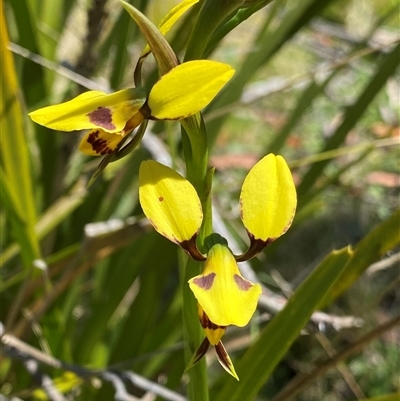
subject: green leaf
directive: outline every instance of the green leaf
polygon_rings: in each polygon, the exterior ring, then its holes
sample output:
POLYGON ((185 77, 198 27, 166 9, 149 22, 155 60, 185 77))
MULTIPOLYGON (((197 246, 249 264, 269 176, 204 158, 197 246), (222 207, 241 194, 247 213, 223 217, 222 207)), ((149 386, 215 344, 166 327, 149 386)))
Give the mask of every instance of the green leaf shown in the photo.
MULTIPOLYGON (((79 180, 67 195, 62 196, 51 205, 43 214, 38 221, 34 228, 35 236, 38 241, 42 239, 70 216, 83 202, 87 194, 84 180, 79 180)), ((5 263, 9 260, 17 255, 20 251, 25 249, 24 245, 13 242, 4 250, 0 254, 1 263, 5 263)), ((4 195, 8 195, 5 188, 1 191, 4 195)), ((21 223, 17 218, 14 223, 21 224, 21 223)), ((0 178, 0 186, 2 183, 1 176, 0 178)), ((11 206, 7 208, 10 210, 11 206)), ((11 201, 8 202, 11 205, 11 201)))
POLYGON ((229 15, 240 7, 244 2, 244 0, 232 0, 228 1, 224 0, 205 0, 202 5, 190 37, 185 56, 185 61, 204 58, 204 52, 208 43, 212 36, 212 35, 219 26, 225 19, 229 15))
POLYGON ((2 133, 0 153, 1 157, 1 191, 4 196, 3 204, 8 212, 14 234, 20 244, 22 251, 22 258, 26 268, 31 267, 32 260, 40 256, 39 244, 34 231, 34 226, 36 222, 36 214, 31 173, 31 165, 23 121, 19 89, 12 54, 7 48, 9 42, 4 12, 1 6, 0 26, 2 70, 1 79, 2 95, 0 132, 2 133))
POLYGON ((313 313, 324 298, 327 292, 340 276, 346 264, 352 255, 352 251, 348 247, 340 250, 331 252, 314 270, 295 292, 282 311, 275 316, 254 344, 247 351, 236 367, 240 382, 227 381, 214 400, 219 401, 229 400, 236 401, 254 400, 257 393, 268 378, 273 370, 285 354, 313 313))
POLYGON ((382 257, 389 251, 397 246, 400 242, 400 233, 399 229, 400 221, 400 209, 392 215, 392 216, 376 227, 365 237, 359 242, 355 248, 354 254, 347 264, 340 278, 330 290, 326 297, 318 308, 321 309, 327 306, 353 284, 358 278, 370 265, 378 260, 382 257))
POLYGON ((219 25, 208 42, 207 46, 203 54, 204 57, 208 57, 212 51, 226 35, 238 26, 245 21, 262 8, 267 6, 273 0, 259 0, 251 3, 247 7, 239 8, 233 16, 229 17, 225 23, 219 25))

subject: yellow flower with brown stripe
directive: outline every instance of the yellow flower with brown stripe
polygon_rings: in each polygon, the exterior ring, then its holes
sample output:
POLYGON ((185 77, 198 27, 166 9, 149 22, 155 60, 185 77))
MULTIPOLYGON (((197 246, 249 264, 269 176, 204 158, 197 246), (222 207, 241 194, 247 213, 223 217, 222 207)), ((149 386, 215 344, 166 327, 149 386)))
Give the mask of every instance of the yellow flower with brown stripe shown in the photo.
POLYGON ((197 113, 209 104, 216 95, 231 78, 234 71, 228 64, 207 60, 197 60, 180 64, 162 76, 151 89, 149 93, 143 88, 129 88, 110 94, 99 91, 90 91, 82 94, 70 101, 57 105, 50 106, 33 111, 29 115, 33 121, 49 128, 62 131, 89 130, 84 136, 78 148, 84 153, 92 156, 109 154, 117 150, 123 139, 132 132, 145 120, 177 120, 185 118, 197 113))

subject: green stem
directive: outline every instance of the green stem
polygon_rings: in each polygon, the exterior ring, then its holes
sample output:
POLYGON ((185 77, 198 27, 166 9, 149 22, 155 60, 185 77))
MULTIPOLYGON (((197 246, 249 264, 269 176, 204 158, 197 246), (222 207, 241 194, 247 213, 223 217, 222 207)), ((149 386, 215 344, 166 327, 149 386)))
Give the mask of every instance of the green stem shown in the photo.
POLYGON ((228 20, 224 23, 217 27, 211 38, 210 38, 204 51, 203 56, 207 57, 225 36, 239 25, 246 20, 256 12, 262 8, 267 6, 273 0, 259 0, 247 7, 241 8, 228 20))
MULTIPOLYGON (((203 212, 203 222, 198 239, 200 249, 204 252, 204 239, 212 233, 212 224, 211 189, 213 170, 208 172, 209 155, 206 129, 200 113, 180 121, 183 127, 182 134, 182 140, 186 165, 187 178, 195 188, 201 201, 203 212)), ((216 28, 233 12, 242 4, 245 0, 204 0, 202 7, 187 46, 185 61, 202 58, 205 49, 216 28)), ((181 267, 181 286, 183 305, 184 338, 187 345, 185 352, 186 365, 190 361, 191 357, 203 340, 205 335, 198 320, 197 303, 187 284, 188 280, 201 272, 202 265, 191 259, 187 261, 186 268, 181 267)), ((189 401, 209 401, 207 379, 207 372, 205 358, 188 370, 190 379, 187 391, 189 401)))
POLYGON ((204 0, 195 25, 190 36, 185 56, 185 61, 199 59, 203 57, 206 48, 214 32, 226 19, 230 15, 243 5, 244 0, 204 0))
MULTIPOLYGON (((182 136, 186 165, 188 179, 196 189, 202 204, 203 212, 203 224, 199 236, 199 245, 201 249, 204 242, 204 238, 211 233, 212 221, 210 202, 210 181, 207 173, 208 159, 208 154, 207 137, 204 124, 201 115, 199 114, 181 121, 183 127, 182 136)), ((182 263, 180 272, 183 307, 184 338, 187 345, 185 352, 185 359, 187 365, 193 354, 204 338, 204 333, 198 320, 197 303, 187 283, 189 279, 201 272, 202 265, 190 258, 186 264, 182 263)), ((203 359, 188 371, 190 379, 188 386, 187 393, 189 401, 208 401, 209 397, 208 393, 207 374, 205 359, 203 359)))
MULTIPOLYGON (((197 308, 197 302, 188 285, 188 280, 198 273, 200 264, 192 259, 187 257, 183 250, 180 250, 180 269, 181 289, 183 308, 182 307, 183 316, 184 338, 186 346, 184 351, 185 355, 185 365, 187 366, 193 354, 204 339, 204 333, 199 322, 197 308)), ((190 379, 187 388, 187 396, 190 401, 209 401, 206 359, 204 358, 187 371, 190 379)))

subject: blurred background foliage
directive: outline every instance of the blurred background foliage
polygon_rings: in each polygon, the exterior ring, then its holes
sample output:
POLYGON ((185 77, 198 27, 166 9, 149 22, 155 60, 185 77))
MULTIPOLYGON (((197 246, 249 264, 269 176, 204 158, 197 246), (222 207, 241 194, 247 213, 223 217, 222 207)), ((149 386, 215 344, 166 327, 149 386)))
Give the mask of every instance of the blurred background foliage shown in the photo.
MULTIPOLYGON (((399 119, 399 4, 398 0, 247 1, 216 31, 205 52, 205 57, 229 63, 237 70, 234 79, 204 113, 211 149, 210 165, 216 167, 213 191, 215 230, 228 237, 234 251, 245 249, 246 235, 239 218, 238 195, 245 175, 254 163, 268 152, 281 153, 290 163, 298 189, 299 205, 295 222, 287 234, 250 263, 241 264, 245 277, 256 276, 265 288, 258 311, 249 328, 229 330, 224 341, 242 380, 238 383, 223 372, 210 351, 208 360, 210 400, 398 400, 400 367, 399 296, 399 119)), ((133 69, 145 41, 117 0, 6 0, 1 2, 2 89, 1 144, 1 182, 2 207, 0 217, 2 350, 0 376, 1 399, 66 400, 184 400, 187 380, 184 370, 182 324, 177 247, 155 233, 146 222, 138 204, 138 168, 141 161, 150 158, 183 167, 179 123, 171 122, 152 124, 139 149, 130 156, 108 166, 103 175, 88 190, 86 184, 100 160, 77 153, 78 133, 56 133, 32 123, 26 113, 42 106, 69 99, 88 88, 110 91, 133 85, 133 69)), ((180 59, 199 10, 196 5, 167 37, 180 59)), ((178 0, 133 0, 129 3, 141 10, 156 24, 178 0)), ((153 61, 146 61, 145 71, 148 84, 158 78, 153 61)))

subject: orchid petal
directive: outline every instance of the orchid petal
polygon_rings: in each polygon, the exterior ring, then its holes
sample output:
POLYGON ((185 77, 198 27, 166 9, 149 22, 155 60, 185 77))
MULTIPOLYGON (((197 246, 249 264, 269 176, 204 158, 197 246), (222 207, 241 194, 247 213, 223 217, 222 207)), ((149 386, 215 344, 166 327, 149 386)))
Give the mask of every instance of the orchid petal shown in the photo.
POLYGON ((200 111, 209 104, 226 83, 230 80, 234 73, 234 71, 230 66, 226 64, 208 60, 196 60, 184 63, 174 68, 162 77, 152 88, 149 95, 148 104, 152 117, 158 119, 182 119, 190 116, 200 111))
POLYGON ((183 241, 188 241, 199 231, 202 221, 203 215, 200 201, 194 187, 184 178, 172 169, 154 161, 143 161, 140 167, 139 176, 140 189, 139 187, 139 197, 142 208, 146 216, 157 231, 171 241, 180 245, 183 241))
POLYGON ((259 161, 250 171, 245 179, 241 192, 240 198, 241 210, 241 218, 247 231, 257 240, 268 241, 274 240, 284 234, 290 226, 295 213, 297 200, 296 191, 292 176, 288 166, 283 157, 278 155, 269 154, 259 161))
POLYGON ((119 143, 122 141, 123 137, 122 135, 115 134, 111 134, 103 130, 99 129, 94 129, 86 133, 82 139, 79 146, 79 150, 83 153, 92 156, 100 156, 112 153, 117 148, 119 143))
POLYGON ((189 285, 200 305, 212 323, 219 326, 227 326, 231 324, 242 327, 246 325, 254 313, 257 305, 258 299, 261 293, 261 285, 253 283, 242 277, 239 270, 236 262, 229 248, 224 245, 216 244, 209 250, 203 273, 189 280, 189 285))
POLYGON ((98 128, 110 133, 116 133, 122 131, 127 121, 137 113, 146 100, 146 95, 143 89, 137 88, 126 89, 110 94, 106 94, 100 91, 92 91, 86 92, 67 102, 42 108, 32 112, 29 114, 32 120, 39 124, 55 130, 66 131, 70 131, 86 129, 94 129, 98 128))

